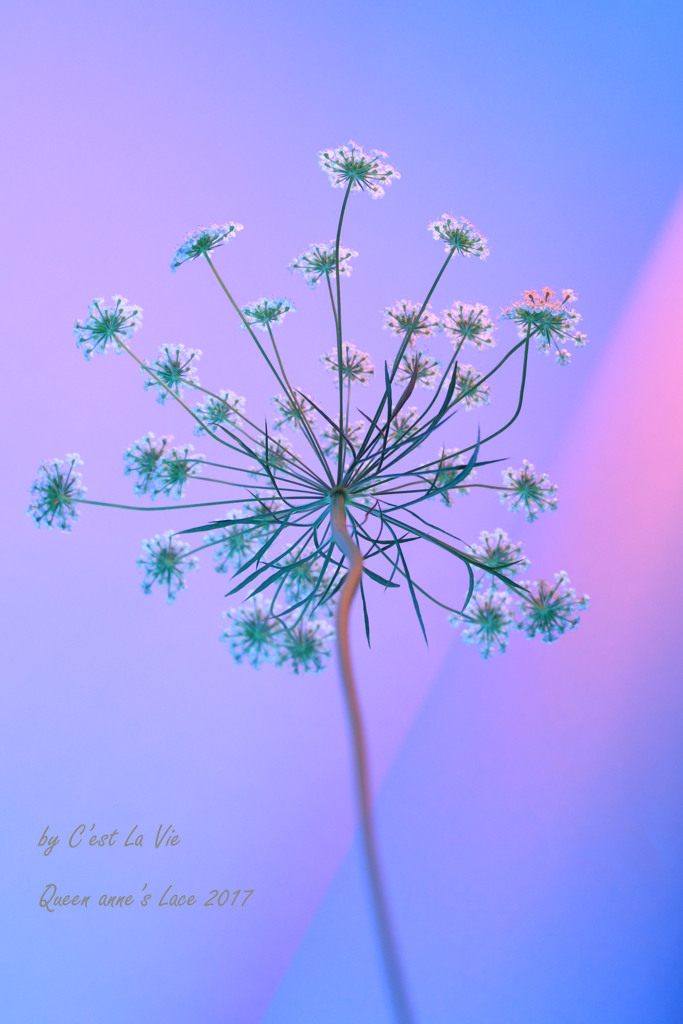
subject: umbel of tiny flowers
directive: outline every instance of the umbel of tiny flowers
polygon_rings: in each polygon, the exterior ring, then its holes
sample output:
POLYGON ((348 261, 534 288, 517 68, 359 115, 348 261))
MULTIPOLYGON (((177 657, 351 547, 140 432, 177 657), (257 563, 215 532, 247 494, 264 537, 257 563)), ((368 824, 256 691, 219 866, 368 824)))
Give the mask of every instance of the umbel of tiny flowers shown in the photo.
POLYGON ((539 635, 543 642, 555 642, 564 632, 574 630, 579 624, 580 612, 589 608, 589 597, 585 594, 578 599, 565 570, 555 574, 555 583, 551 584, 542 579, 533 583, 525 582, 525 592, 519 593, 518 608, 521 618, 517 628, 524 631, 529 639, 539 635))
POLYGON ((207 226, 202 226, 188 234, 174 253, 170 265, 173 272, 183 263, 196 259, 201 256, 208 256, 209 253, 229 240, 235 238, 237 232, 243 229, 243 225, 232 222, 222 224, 214 224, 207 226))
POLYGON ((245 319, 240 325, 242 330, 247 330, 250 324, 265 333, 271 325, 281 324, 285 314, 296 311, 294 306, 289 299, 267 299, 263 298, 242 308, 245 319))
POLYGON ((449 309, 442 311, 440 319, 442 329, 452 343, 459 349, 463 343, 468 343, 479 349, 490 348, 494 347, 495 341, 493 335, 495 328, 487 307, 481 304, 467 305, 461 302, 456 302, 449 309))
POLYGON ((244 418, 246 401, 244 397, 238 395, 228 389, 222 389, 217 396, 211 396, 202 403, 198 403, 194 408, 194 414, 200 422, 195 423, 194 434, 200 436, 209 432, 215 432, 218 427, 238 426, 240 418, 244 418))
POLYGON ((484 375, 483 371, 477 370, 473 366, 465 364, 458 364, 456 376, 456 390, 464 405, 467 410, 488 404, 490 400, 490 384, 482 383, 484 375))
POLYGON ((510 632, 516 626, 512 610, 513 602, 510 592, 500 587, 493 586, 488 589, 475 589, 465 614, 450 615, 449 621, 453 627, 462 626, 462 639, 469 644, 477 645, 482 659, 486 660, 496 653, 504 653, 507 648, 510 632))
POLYGON ((143 553, 136 562, 143 570, 145 575, 141 585, 144 592, 148 595, 155 585, 166 588, 168 604, 172 603, 180 590, 186 587, 185 578, 188 572, 199 568, 199 559, 191 554, 189 544, 176 538, 171 530, 162 535, 158 535, 142 542, 143 553))
POLYGON ((500 494, 500 501, 514 512, 524 511, 529 522, 536 520, 543 511, 557 511, 557 486, 551 483, 550 479, 546 473, 538 474, 532 464, 524 459, 522 465, 517 471, 509 467, 502 471, 504 491, 500 494))
POLYGON ((88 314, 83 322, 76 320, 74 328, 77 346, 88 360, 95 354, 101 355, 110 349, 121 354, 124 350, 121 343, 129 341, 142 324, 142 311, 140 307, 130 305, 121 295, 116 295, 111 299, 112 305, 107 307, 102 298, 93 299, 88 308, 88 314))
POLYGON ((439 379, 440 371, 440 364, 426 353, 411 349, 405 353, 397 371, 396 378, 399 383, 408 383, 413 379, 428 391, 434 389, 439 379))
POLYGON ((156 390, 156 401, 164 405, 169 399, 169 395, 180 396, 186 387, 198 383, 198 377, 196 371, 196 363, 201 356, 201 351, 196 349, 187 349, 181 344, 178 345, 162 345, 159 350, 159 355, 150 368, 145 364, 141 366, 141 372, 145 378, 143 387, 147 390, 152 389, 156 390), (147 371, 151 368, 153 376, 147 371))
POLYGON ((426 476, 430 483, 430 497, 437 498, 444 504, 450 507, 454 499, 454 494, 465 496, 470 493, 470 485, 476 474, 477 470, 471 467, 469 457, 455 449, 442 448, 436 461, 428 467, 434 471, 426 476))
POLYGON ((135 495, 142 496, 148 493, 153 500, 156 494, 155 485, 159 463, 165 453, 172 438, 168 436, 156 438, 153 432, 148 432, 144 437, 136 441, 128 447, 123 456, 125 476, 136 476, 134 485, 135 495))
MULTIPOLYGON (((525 555, 521 543, 512 542, 505 530, 498 528, 491 533, 485 530, 481 532, 477 543, 471 546, 473 553, 486 565, 505 571, 510 578, 516 577, 530 566, 530 561, 525 555)), ((490 584, 495 585, 495 578, 488 577, 490 584)), ((480 579, 484 580, 486 576, 485 572, 480 579)))
MULTIPOLYGON (((349 342, 344 342, 342 348, 341 378, 345 383, 350 384, 356 383, 366 385, 374 374, 374 367, 369 354, 361 351, 353 344, 349 342)), ((336 377, 338 384, 339 378, 339 365, 337 349, 333 349, 328 353, 320 357, 326 369, 336 377)))
POLYGON ((201 473, 202 469, 201 463, 205 461, 205 456, 194 453, 193 445, 187 444, 180 447, 174 447, 162 455, 157 464, 153 485, 155 489, 153 495, 160 494, 179 500, 182 496, 187 482, 201 473))
POLYGON ((441 329, 440 321, 431 311, 429 307, 424 308, 410 301, 400 300, 391 307, 385 308, 383 312, 384 318, 383 327, 399 335, 409 334, 411 343, 415 345, 415 336, 429 337, 441 329))
POLYGON ((435 239, 444 241, 446 252, 450 253, 455 252, 467 257, 474 255, 484 260, 490 254, 486 245, 487 241, 469 221, 464 218, 458 218, 450 214, 445 214, 427 225, 435 239))
POLYGON ((334 240, 327 243, 315 244, 310 247, 288 265, 291 272, 300 272, 309 286, 314 289, 321 278, 335 279, 338 268, 340 276, 350 276, 352 269, 350 260, 358 255, 357 251, 341 246, 337 249, 336 244, 334 240))
POLYGON ((309 396, 299 394, 296 401, 286 394, 281 394, 273 397, 271 401, 278 411, 277 417, 274 421, 274 425, 277 430, 287 427, 296 430, 302 429, 305 421, 312 426, 315 422, 314 405, 309 396))
POLYGON ((215 571, 226 574, 230 569, 234 570, 239 569, 256 549, 259 535, 254 528, 245 528, 243 522, 244 514, 241 508, 228 513, 226 517, 226 522, 238 520, 234 525, 226 525, 213 539, 213 559, 215 571))
POLYGON ((501 311, 500 318, 513 320, 517 324, 519 336, 524 337, 528 331, 531 336, 536 338, 539 350, 549 355, 554 345, 556 361, 562 365, 568 364, 571 356, 568 350, 561 347, 564 342, 573 342, 576 347, 582 347, 587 344, 588 338, 575 329, 581 318, 580 314, 569 304, 577 300, 577 295, 570 289, 563 289, 561 299, 556 299, 554 291, 546 287, 540 293, 536 291, 525 291, 522 299, 511 304, 501 311))
POLYGON ((368 191, 374 199, 382 197, 385 193, 384 186, 401 177, 397 170, 383 160, 388 155, 376 149, 366 153, 352 140, 347 145, 331 150, 320 151, 319 158, 321 168, 328 173, 332 185, 336 188, 348 188, 352 191, 368 191))
POLYGON ((81 474, 74 469, 83 464, 79 454, 67 454, 64 460, 54 458, 43 461, 40 465, 37 477, 30 490, 32 500, 27 512, 34 520, 37 526, 47 526, 50 530, 54 527, 66 532, 70 532, 72 523, 80 516, 76 504, 84 498, 87 489, 81 483, 81 474))
POLYGON ((295 675, 301 672, 320 672, 327 664, 330 654, 330 641, 334 634, 334 628, 325 620, 317 620, 298 624, 283 634, 280 651, 276 662, 281 665, 287 664, 295 675))

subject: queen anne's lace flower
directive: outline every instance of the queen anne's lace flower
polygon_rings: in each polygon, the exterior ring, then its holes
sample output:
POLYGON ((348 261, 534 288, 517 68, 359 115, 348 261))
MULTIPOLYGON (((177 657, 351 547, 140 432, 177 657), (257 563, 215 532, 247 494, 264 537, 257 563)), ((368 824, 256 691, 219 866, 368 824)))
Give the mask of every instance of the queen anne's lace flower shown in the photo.
MULTIPOLYGON (((243 522, 221 529, 213 539, 213 559, 215 572, 226 573, 230 569, 237 570, 253 554, 260 542, 255 528, 246 526, 243 522)), ((228 520, 243 520, 247 515, 241 510, 232 510, 224 518, 228 520)))
MULTIPOLYGON (((278 435, 268 436, 267 452, 265 438, 257 440, 255 447, 263 463, 267 463, 271 473, 275 471, 284 470, 290 461, 292 450, 291 444, 284 436, 278 435)), ((265 465, 251 470, 252 475, 259 476, 267 472, 265 465)))
POLYGON ((152 388, 156 389, 156 401, 164 405, 169 396, 169 391, 176 396, 180 396, 186 386, 199 383, 196 371, 196 362, 201 356, 201 350, 187 349, 182 345, 164 345, 159 348, 160 354, 150 368, 159 380, 154 379, 149 373, 147 364, 140 369, 145 378, 144 386, 147 391, 152 388))
POLYGON ((524 554, 522 544, 512 542, 506 532, 499 528, 492 533, 485 531, 481 532, 477 543, 471 546, 475 556, 487 565, 504 572, 506 576, 512 578, 529 568, 530 563, 524 554))
MULTIPOLYGON (((239 426, 240 420, 243 416, 246 402, 245 398, 236 394, 229 390, 221 390, 218 397, 212 396, 194 407, 194 413, 206 426, 210 430, 215 432, 217 428, 227 426, 232 427, 239 426)), ((200 436, 207 432, 202 425, 197 423, 194 428, 194 434, 200 436)))
POLYGON ((413 428, 415 422, 418 416, 418 407, 407 407, 400 411, 392 417, 388 435, 390 442, 395 443, 409 436, 413 428))
POLYGON ((495 586, 485 590, 475 589, 465 612, 448 617, 450 624, 454 627, 463 626, 462 637, 465 642, 478 645, 482 659, 486 660, 497 652, 504 652, 507 647, 510 631, 515 624, 512 612, 512 601, 509 591, 495 586))
MULTIPOLYGON (((345 382, 356 383, 367 385, 374 372, 374 366, 369 355, 357 349, 355 345, 349 342, 342 342, 342 377, 345 382)), ((335 348, 328 353, 320 357, 326 370, 334 375, 338 385, 338 356, 337 349, 335 348)))
POLYGON ((207 226, 202 226, 187 235, 181 244, 174 253, 170 265, 173 272, 183 263, 197 258, 203 255, 208 256, 209 252, 231 239, 235 238, 237 232, 243 229, 243 225, 231 222, 224 224, 214 224, 207 226))
POLYGON ((500 501, 514 511, 521 511, 525 512, 527 520, 532 523, 545 510, 553 511, 557 509, 557 486, 551 483, 547 473, 537 474, 533 465, 524 459, 522 466, 518 471, 508 467, 502 471, 503 484, 508 490, 500 495, 500 501))
POLYGON ((479 349, 495 347, 495 341, 493 337, 494 326, 487 307, 481 304, 469 305, 456 301, 451 308, 441 312, 441 326, 451 342, 458 347, 463 343, 468 343, 479 349))
POLYGON ((580 620, 580 612, 589 608, 589 598, 587 594, 577 599, 575 590, 571 588, 568 576, 565 570, 555 574, 555 585, 542 580, 533 583, 526 581, 522 584, 529 593, 519 596, 518 607, 523 619, 518 623, 518 628, 526 633, 528 638, 532 638, 539 634, 543 642, 554 642, 564 633, 577 627, 580 620))
POLYGON ((338 188, 346 188, 350 185, 351 191, 368 190, 374 199, 385 195, 384 186, 399 178, 400 174, 393 167, 382 160, 387 154, 378 150, 373 150, 366 154, 355 142, 350 141, 347 145, 334 150, 324 150, 319 153, 319 160, 321 168, 328 173, 332 186, 338 188))
POLYGON ((113 306, 107 306, 102 298, 93 299, 88 308, 88 317, 82 322, 76 320, 74 330, 77 346, 89 361, 95 353, 102 355, 110 348, 119 354, 125 350, 120 345, 130 340, 134 332, 142 325, 142 308, 128 304, 126 299, 116 294, 112 299, 113 306))
POLYGON ((432 496, 437 497, 449 508, 452 504, 455 493, 461 496, 467 495, 470 489, 465 482, 471 483, 476 474, 476 469, 470 469, 469 473, 463 474, 464 467, 469 463, 469 456, 461 453, 456 448, 442 448, 439 454, 439 460, 436 466, 429 466, 428 478, 434 490, 432 496))
POLYGON ((283 632, 281 647, 277 660, 278 665, 287 664, 296 675, 300 672, 320 672, 326 665, 331 653, 331 639, 335 631, 326 620, 307 620, 283 632))
POLYGON ((528 332, 532 337, 536 337, 539 350, 549 355, 554 345, 556 353, 556 361, 565 366, 571 359, 569 351, 561 347, 563 343, 572 341, 577 348, 587 345, 587 337, 576 330, 575 326, 581 319, 580 314, 568 304, 575 301, 577 297, 571 289, 563 289, 562 299, 556 299, 554 291, 546 287, 540 293, 536 291, 525 291, 522 299, 501 310, 500 319, 512 319, 517 325, 519 338, 525 338, 528 332))
POLYGON ((172 603, 180 590, 186 588, 185 577, 189 571, 198 569, 199 565, 197 557, 189 554, 190 550, 189 544, 174 538, 173 531, 169 531, 163 534, 142 542, 143 554, 137 559, 137 563, 144 571, 145 577, 141 585, 144 592, 148 595, 155 584, 167 588, 167 603, 172 603))
POLYGON ((310 398, 297 392, 295 402, 290 395, 279 394, 271 399, 279 414, 272 425, 278 430, 287 427, 296 430, 301 429, 304 421, 313 426, 315 421, 314 407, 310 398))
POLYGON ((201 471, 201 462, 205 461, 203 455, 193 454, 193 445, 187 444, 182 447, 174 447, 162 455, 158 462, 154 481, 155 489, 154 494, 162 494, 178 500, 182 497, 184 488, 189 479, 198 475, 201 471))
POLYGON ((137 477, 134 484, 135 495, 142 496, 149 493, 153 500, 155 493, 155 483, 159 461, 165 453, 171 440, 171 436, 156 437, 152 431, 128 447, 123 456, 124 464, 124 475, 137 477))
MULTIPOLYGON (((309 286, 315 288, 319 280, 327 275, 331 278, 335 278, 337 270, 336 247, 336 241, 332 240, 328 243, 314 244, 288 265, 291 272, 300 272, 309 286)), ((352 268, 349 260, 359 255, 357 251, 341 246, 339 250, 339 275, 350 275, 352 268)))
MULTIPOLYGON (((255 326, 263 332, 267 331, 269 326, 280 324, 287 313, 296 311, 293 303, 287 299, 269 299, 263 298, 242 308, 242 312, 250 325, 255 326)), ((246 330, 245 323, 240 323, 240 328, 246 330)))
POLYGON ((457 218, 450 214, 444 214, 442 217, 430 223, 428 227, 435 239, 444 241, 446 252, 454 251, 466 257, 475 256, 484 259, 488 256, 489 251, 486 245, 487 240, 466 218, 457 218))
POLYGON ((413 374, 417 368, 417 382, 430 391, 438 382, 439 378, 440 364, 434 359, 425 353, 415 350, 409 350, 403 356, 397 372, 397 380, 401 383, 406 383, 411 380, 413 374))
POLYGON ((487 382, 479 383, 484 375, 483 371, 477 370, 472 365, 458 364, 456 372, 456 390, 467 410, 488 404, 490 399, 490 386, 487 382))
POLYGON ((414 345, 414 340, 418 335, 426 337, 433 335, 441 326, 439 319, 432 313, 429 304, 421 314, 421 306, 410 301, 400 300, 391 307, 387 307, 383 310, 384 320, 383 327, 399 335, 404 335, 410 332, 410 338, 414 345))
MULTIPOLYGON (((328 456, 337 451, 339 442, 339 432, 336 425, 328 424, 322 429, 320 436, 321 438, 321 447, 324 454, 328 456)), ((358 448, 364 436, 367 425, 362 421, 356 421, 344 427, 344 432, 346 437, 354 448, 358 448)))
POLYGON ((223 614, 229 624, 220 639, 228 644, 233 658, 238 664, 246 660, 255 668, 259 668, 263 663, 277 660, 281 654, 283 630, 281 622, 270 612, 270 603, 256 597, 239 608, 229 610, 223 614))
POLYGON ((37 476, 30 490, 32 499, 27 512, 34 520, 38 527, 44 525, 51 529, 55 526, 65 532, 70 532, 72 523, 80 516, 75 504, 85 496, 86 489, 81 482, 81 474, 75 471, 75 467, 83 464, 79 455, 74 453, 65 455, 65 460, 55 459, 44 460, 40 465, 37 476))

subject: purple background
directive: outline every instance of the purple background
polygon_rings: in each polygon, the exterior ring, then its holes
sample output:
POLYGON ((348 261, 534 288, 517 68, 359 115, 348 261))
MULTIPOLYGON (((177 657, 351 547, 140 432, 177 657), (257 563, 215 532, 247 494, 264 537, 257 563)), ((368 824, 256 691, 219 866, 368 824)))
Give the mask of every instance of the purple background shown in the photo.
MULTIPOLYGON (((38 532, 25 514, 28 487, 41 459, 79 451, 90 498, 130 501, 120 453, 149 429, 191 439, 184 417, 156 405, 127 358, 83 361, 70 332, 93 296, 120 293, 146 310, 136 349, 149 358, 164 341, 200 347, 202 381, 248 395, 250 411, 265 411, 269 394, 259 362, 205 269, 194 264, 171 276, 167 261, 183 235, 200 223, 235 219, 246 228, 218 261, 240 301, 283 293, 299 307, 281 333, 288 360, 303 390, 332 395, 317 361, 331 343, 326 303, 284 269, 308 244, 333 237, 340 197, 316 165, 317 150, 349 140, 385 150, 403 175, 380 202, 353 196, 344 241, 361 252, 346 291, 346 336, 381 359, 389 343, 378 310, 400 298, 420 299, 442 255, 424 226, 447 209, 472 220, 490 239, 489 261, 460 261, 436 295, 436 311, 459 299, 500 307, 528 286, 575 287, 591 344, 565 370, 538 356, 532 362, 525 412, 494 454, 532 461, 560 486, 560 510, 530 527, 489 501, 466 500, 449 515, 466 538, 501 524, 525 544, 536 577, 564 568, 593 605, 577 632, 548 647, 514 638, 507 656, 485 664, 430 610, 427 652, 403 596, 374 596, 372 653, 356 645, 378 800, 379 838, 418 1020, 432 1022, 664 1024, 681 1020, 681 745, 683 716, 676 620, 681 598, 681 276, 683 260, 679 119, 681 14, 674 4, 434 5, 426 12, 389 5, 79 4, 26 4, 6 12, 2 46, 5 358, 6 514, 2 857, 4 1015, 13 1024, 166 1020, 276 1024, 388 1020, 354 833, 348 744, 335 667, 315 678, 235 667, 218 641, 227 580, 204 566, 173 606, 141 593, 135 560, 143 537, 196 522, 192 513, 133 514, 87 507, 70 536, 38 532), (167 885, 205 897, 212 888, 254 888, 246 908, 39 909, 38 896, 49 881, 65 892, 160 895, 167 885), (145 832, 145 849, 66 849, 67 835, 79 824, 145 832), (175 848, 154 850, 153 837, 162 821, 183 837, 175 848), (36 846, 46 825, 63 840, 48 858, 36 846)), ((512 403, 512 379, 494 388, 491 415, 502 417, 512 403)), ((424 580, 441 581, 443 568, 425 557, 424 580)))

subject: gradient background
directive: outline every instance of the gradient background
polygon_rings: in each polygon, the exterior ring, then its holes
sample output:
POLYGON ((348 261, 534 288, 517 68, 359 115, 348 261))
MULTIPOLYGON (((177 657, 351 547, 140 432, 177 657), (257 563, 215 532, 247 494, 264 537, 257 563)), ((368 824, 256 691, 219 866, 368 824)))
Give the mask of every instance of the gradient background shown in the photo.
MULTIPOLYGON (((194 264, 171 276, 167 260, 186 232, 201 223, 236 219, 246 228, 218 259, 240 301, 285 293, 299 307, 281 337, 302 388, 324 394, 317 358, 331 337, 324 297, 288 274, 286 264, 312 242, 332 238, 340 199, 316 165, 317 150, 349 140, 385 150, 403 175, 380 203, 353 196, 344 241, 361 252, 346 291, 347 336, 379 357, 387 345, 378 310, 399 298, 419 299, 442 254, 424 226, 446 209, 469 218, 490 238, 489 261, 460 261, 437 293, 436 311, 458 299, 500 307, 526 287, 574 287, 591 343, 567 369, 534 357, 524 413, 496 452, 518 464, 526 456, 560 486, 560 510, 529 527, 491 502, 465 501, 450 515, 466 538, 501 524, 525 544, 536 577, 564 568, 593 602, 578 631, 549 646, 513 638, 507 656, 483 664, 437 614, 428 613, 428 652, 402 596, 374 599, 372 653, 356 645, 372 758, 381 849, 418 1020, 430 1024, 672 1024, 683 1020, 683 892, 681 611, 683 204, 679 201, 682 10, 675 3, 435 3, 426 10, 392 4, 80 3, 9 5, 3 13, 2 66, 4 360, 5 364, 4 685, 2 755, 2 1020, 12 1024, 84 1024, 151 1020, 286 1024, 389 1023, 356 844, 347 737, 335 667, 314 678, 236 667, 218 641, 226 583, 205 564, 173 606, 141 593, 136 562, 141 538, 196 522, 191 513, 135 514, 88 508, 70 536, 37 530, 23 512, 40 459, 79 451, 90 498, 130 501, 120 454, 148 429, 190 438, 184 419, 154 403, 129 360, 110 357, 87 364, 74 346, 72 326, 93 296, 120 293, 146 310, 136 348, 147 357, 168 340, 202 348, 202 381, 249 395, 250 411, 265 410, 268 393, 261 368, 208 274, 194 264), (246 908, 41 909, 37 899, 48 881, 69 893, 159 894, 168 886, 205 897, 211 888, 255 889, 246 908), (103 833, 140 826, 145 849, 66 849, 66 837, 81 821, 103 833), (160 822, 177 829, 181 845, 155 851, 152 840, 160 822), (47 859, 36 844, 46 825, 63 840, 47 859)), ((495 388, 491 412, 501 418, 512 405, 513 376, 495 388)), ((437 561, 424 559, 427 585, 444 575, 437 561)))

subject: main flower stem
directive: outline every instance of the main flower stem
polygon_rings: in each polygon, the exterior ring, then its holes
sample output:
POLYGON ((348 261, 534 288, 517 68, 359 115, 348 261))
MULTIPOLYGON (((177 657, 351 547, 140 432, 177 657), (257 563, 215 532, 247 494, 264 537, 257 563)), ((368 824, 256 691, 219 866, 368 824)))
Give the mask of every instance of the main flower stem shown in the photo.
POLYGON ((414 1019, 401 969, 379 862, 372 810, 372 803, 367 750, 359 701, 350 655, 349 630, 349 617, 351 604, 361 582, 363 561, 359 548, 347 530, 344 493, 335 493, 332 498, 332 533, 334 541, 349 561, 349 569, 345 583, 342 589, 337 612, 337 645, 345 700, 351 734, 356 790, 359 807, 362 838, 369 884, 382 956, 397 1021, 401 1024, 413 1024, 414 1019))

